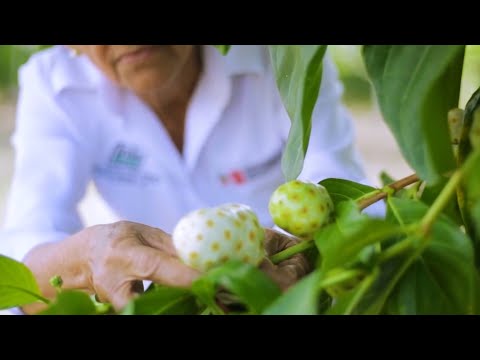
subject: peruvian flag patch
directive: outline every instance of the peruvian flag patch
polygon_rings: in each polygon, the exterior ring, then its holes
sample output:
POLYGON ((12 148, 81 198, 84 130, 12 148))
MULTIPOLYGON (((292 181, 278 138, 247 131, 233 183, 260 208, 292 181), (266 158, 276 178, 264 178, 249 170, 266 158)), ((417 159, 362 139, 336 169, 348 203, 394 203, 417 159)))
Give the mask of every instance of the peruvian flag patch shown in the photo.
POLYGON ((234 184, 239 185, 243 184, 247 181, 247 177, 245 172, 241 170, 234 170, 227 174, 221 175, 221 181, 223 185, 234 184))

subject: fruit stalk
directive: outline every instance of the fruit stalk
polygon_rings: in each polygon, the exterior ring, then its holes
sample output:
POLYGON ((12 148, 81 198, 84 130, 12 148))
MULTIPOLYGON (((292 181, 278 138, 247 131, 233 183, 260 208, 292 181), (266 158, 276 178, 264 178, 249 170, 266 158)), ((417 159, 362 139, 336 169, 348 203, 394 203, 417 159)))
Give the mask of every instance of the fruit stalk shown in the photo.
POLYGON ((275 264, 277 264, 283 261, 288 259, 294 255, 300 253, 301 253, 308 249, 313 248, 315 244, 314 244, 313 240, 309 240, 307 241, 303 241, 282 251, 277 253, 270 257, 270 261, 275 264))
POLYGON ((390 194, 391 194, 417 182, 421 179, 415 174, 406 177, 392 183, 386 186, 378 192, 375 192, 359 199, 357 201, 360 211, 375 203, 385 198, 390 194))

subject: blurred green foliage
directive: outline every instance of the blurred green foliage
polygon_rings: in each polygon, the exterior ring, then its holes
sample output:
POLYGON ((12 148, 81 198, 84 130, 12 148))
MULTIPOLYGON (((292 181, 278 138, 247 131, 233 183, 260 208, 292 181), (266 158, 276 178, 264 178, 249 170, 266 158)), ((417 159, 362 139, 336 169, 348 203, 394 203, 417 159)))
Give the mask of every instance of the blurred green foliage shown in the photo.
POLYGON ((35 52, 47 47, 47 45, 0 45, 0 91, 15 91, 17 84, 17 80, 18 68, 27 61, 30 56, 35 52))
POLYGON ((328 48, 337 67, 339 72, 339 76, 344 86, 344 92, 343 99, 347 105, 371 105, 373 91, 370 83, 368 79, 367 74, 361 54, 361 45, 332 45, 328 48))
MULTIPOLYGON (((365 68, 361 55, 361 45, 330 45, 330 51, 339 71, 339 75, 344 85, 344 100, 347 105, 372 105, 374 100, 374 96, 365 68)), ((480 45, 467 45, 466 50, 462 80, 459 107, 463 108, 470 97, 480 84, 480 45)))

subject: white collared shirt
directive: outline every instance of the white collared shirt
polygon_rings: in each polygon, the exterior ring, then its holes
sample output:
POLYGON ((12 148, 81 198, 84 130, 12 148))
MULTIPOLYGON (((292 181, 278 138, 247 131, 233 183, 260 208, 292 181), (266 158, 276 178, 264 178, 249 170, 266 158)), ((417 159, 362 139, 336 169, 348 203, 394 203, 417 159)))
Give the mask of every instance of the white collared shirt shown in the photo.
MULTIPOLYGON (((204 46, 204 70, 187 111, 183 154, 179 153, 162 124, 151 110, 130 92, 115 87, 85 56, 72 57, 62 45, 35 54, 21 69, 16 129, 13 138, 13 145, 16 152, 14 175, 6 210, 6 219, 0 238, 0 251, 20 261, 32 247, 44 242, 58 241, 84 228, 77 207, 90 181, 94 182, 100 194, 118 218, 146 224, 171 232, 179 219, 189 211, 228 202, 239 202, 252 206, 264 226, 273 226, 268 210, 268 201, 275 188, 284 182, 280 161, 291 124, 280 98, 270 66, 267 48, 260 46, 233 46, 228 56, 222 56, 211 46, 204 46)), ((352 122, 341 102, 342 88, 331 60, 326 55, 320 94, 313 116, 312 135, 303 170, 299 178, 317 182, 330 176, 367 182, 354 145, 354 130, 352 122)))

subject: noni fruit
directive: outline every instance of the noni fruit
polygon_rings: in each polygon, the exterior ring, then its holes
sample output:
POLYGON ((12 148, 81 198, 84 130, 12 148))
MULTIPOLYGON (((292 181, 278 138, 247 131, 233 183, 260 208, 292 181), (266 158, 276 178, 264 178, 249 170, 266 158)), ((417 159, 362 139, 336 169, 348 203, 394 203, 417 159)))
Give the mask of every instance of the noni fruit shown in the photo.
POLYGON ((265 235, 264 229, 260 225, 256 214, 247 205, 229 203, 216 207, 200 209, 189 213, 177 223, 172 235, 174 245, 181 260, 191 267, 203 272, 231 260, 237 260, 257 266, 265 255, 264 245, 265 235))
POLYGON ((275 190, 270 199, 269 206, 269 210, 273 220, 276 225, 286 231, 301 238, 309 237, 332 220, 334 207, 330 196, 325 188, 321 185, 297 180, 294 180, 281 185, 275 190))

